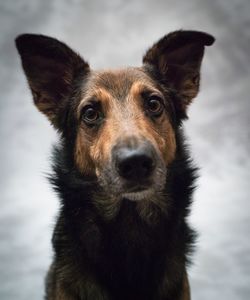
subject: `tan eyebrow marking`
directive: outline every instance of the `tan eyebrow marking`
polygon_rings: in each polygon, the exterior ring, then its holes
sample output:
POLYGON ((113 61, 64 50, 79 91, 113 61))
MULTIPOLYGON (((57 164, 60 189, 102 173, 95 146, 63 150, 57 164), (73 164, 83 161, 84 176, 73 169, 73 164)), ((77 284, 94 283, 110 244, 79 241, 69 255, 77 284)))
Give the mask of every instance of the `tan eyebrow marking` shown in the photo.
POLYGON ((130 90, 130 93, 134 95, 137 95, 148 89, 149 90, 158 94, 161 96, 163 96, 159 90, 155 88, 156 87, 152 84, 148 82, 141 81, 137 81, 133 83, 130 90))
POLYGON ((111 94, 104 88, 98 88, 91 91, 89 91, 80 102, 80 103, 78 106, 77 112, 77 116, 80 117, 80 115, 82 108, 87 101, 95 98, 101 101, 104 107, 107 106, 108 102, 109 101, 113 98, 111 94))

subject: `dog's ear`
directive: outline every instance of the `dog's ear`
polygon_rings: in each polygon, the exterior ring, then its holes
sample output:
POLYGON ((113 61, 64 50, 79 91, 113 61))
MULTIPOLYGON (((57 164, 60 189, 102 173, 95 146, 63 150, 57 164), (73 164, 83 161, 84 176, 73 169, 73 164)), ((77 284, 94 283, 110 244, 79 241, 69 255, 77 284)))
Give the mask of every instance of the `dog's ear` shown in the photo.
POLYGON ((162 78, 164 82, 177 91, 181 97, 181 103, 179 103, 180 108, 185 116, 187 106, 197 94, 199 89, 200 68, 205 46, 209 46, 213 44, 215 39, 210 35, 206 33, 195 31, 175 31, 165 36, 161 39, 148 50, 143 58, 143 63, 152 66, 162 78))
POLYGON ((85 61, 65 44, 53 38, 41 35, 31 34, 24 34, 16 37, 16 46, 21 57, 23 68, 33 95, 34 102, 38 109, 46 115, 55 127, 58 127, 58 112, 63 105, 66 98, 71 94, 74 81, 79 75, 83 75, 89 73, 89 66, 85 61))

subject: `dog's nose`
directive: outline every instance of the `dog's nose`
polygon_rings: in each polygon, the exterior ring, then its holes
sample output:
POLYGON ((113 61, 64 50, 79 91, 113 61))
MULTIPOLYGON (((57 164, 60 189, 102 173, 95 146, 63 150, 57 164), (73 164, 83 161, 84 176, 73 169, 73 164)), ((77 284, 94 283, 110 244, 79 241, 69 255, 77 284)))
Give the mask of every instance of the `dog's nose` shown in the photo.
POLYGON ((115 157, 116 166, 119 174, 121 177, 127 180, 139 181, 147 179, 152 173, 154 169, 155 165, 153 157, 153 152, 149 147, 145 146, 141 146, 134 149, 124 147, 117 149, 115 157))

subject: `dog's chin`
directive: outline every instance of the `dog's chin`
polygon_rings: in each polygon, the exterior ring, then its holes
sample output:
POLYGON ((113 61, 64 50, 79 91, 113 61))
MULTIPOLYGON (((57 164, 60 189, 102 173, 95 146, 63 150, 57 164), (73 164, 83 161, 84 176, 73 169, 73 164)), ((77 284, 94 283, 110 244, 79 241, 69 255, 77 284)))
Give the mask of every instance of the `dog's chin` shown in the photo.
POLYGON ((138 201, 149 200, 154 194, 154 190, 151 188, 147 189, 141 190, 140 191, 126 192, 122 194, 122 198, 125 199, 132 201, 138 201))

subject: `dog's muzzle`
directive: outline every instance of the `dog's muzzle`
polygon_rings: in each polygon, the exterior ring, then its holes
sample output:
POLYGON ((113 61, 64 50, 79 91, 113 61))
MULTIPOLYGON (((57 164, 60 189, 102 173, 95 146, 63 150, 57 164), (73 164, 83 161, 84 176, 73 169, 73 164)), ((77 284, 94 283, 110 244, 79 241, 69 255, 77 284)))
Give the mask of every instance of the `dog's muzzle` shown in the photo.
POLYGON ((165 185, 166 175, 166 166, 160 154, 151 142, 142 138, 128 137, 120 140, 112 147, 110 161, 102 170, 99 177, 99 182, 105 192, 111 195, 111 199, 125 199, 133 201, 139 201, 143 200, 152 201, 158 201, 161 197, 165 185))

